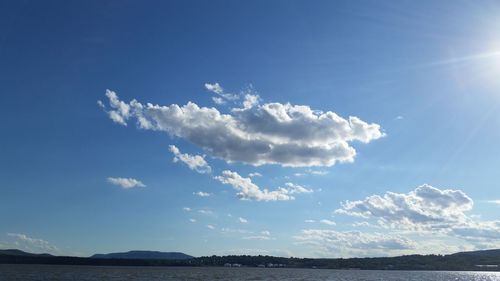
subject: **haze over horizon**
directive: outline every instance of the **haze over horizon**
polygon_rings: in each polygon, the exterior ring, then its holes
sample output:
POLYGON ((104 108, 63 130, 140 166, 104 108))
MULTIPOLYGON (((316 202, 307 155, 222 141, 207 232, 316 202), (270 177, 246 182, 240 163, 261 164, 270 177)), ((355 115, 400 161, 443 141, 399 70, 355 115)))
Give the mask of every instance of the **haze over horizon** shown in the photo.
POLYGON ((30 252, 80 256, 134 250, 182 252, 193 256, 239 254, 308 257, 355 257, 453 253, 461 251, 500 248, 500 191, 498 180, 500 129, 500 3, 493 1, 470 2, 462 1, 357 1, 247 1, 71 1, 5 1, 0 4, 0 132, 0 249, 15 248, 30 252))

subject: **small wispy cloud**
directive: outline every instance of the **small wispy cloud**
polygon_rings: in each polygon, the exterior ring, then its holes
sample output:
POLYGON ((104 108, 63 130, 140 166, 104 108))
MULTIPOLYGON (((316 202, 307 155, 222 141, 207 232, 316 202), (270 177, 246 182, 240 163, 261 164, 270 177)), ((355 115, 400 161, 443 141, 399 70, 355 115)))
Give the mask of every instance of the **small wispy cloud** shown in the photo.
POLYGON ((190 212, 192 209, 188 207, 183 207, 183 211, 185 211, 190 212))
POLYGON ((337 224, 333 221, 327 219, 323 219, 319 221, 320 223, 328 225, 335 225, 337 224))
POLYGON ((192 223, 196 223, 198 221, 196 219, 192 218, 191 218, 188 220, 192 223))
POLYGON ((213 211, 209 210, 202 209, 197 211, 200 213, 206 215, 212 215, 213 213, 213 211))
POLYGON ((193 196, 194 195, 201 197, 207 197, 211 196, 211 193, 203 192, 204 191, 200 191, 196 192, 193 192, 193 196))
POLYGON ((249 173, 248 176, 251 177, 262 177, 263 175, 262 174, 258 172, 253 172, 255 173, 249 173))
POLYGON ((485 202, 490 203, 500 205, 500 200, 489 200, 485 202))
POLYGON ((208 228, 212 230, 216 229, 215 228, 215 226, 209 224, 208 226, 207 224, 207 228, 208 228))
POLYGON ((275 240, 275 238, 271 237, 271 233, 267 230, 263 230, 257 235, 255 235, 243 237, 243 239, 248 240, 275 240))
POLYGON ((308 193, 312 193, 314 191, 311 189, 309 189, 303 186, 289 182, 288 181, 285 185, 290 194, 308 193))
POLYGON ((218 95, 220 97, 212 98, 215 103, 218 104, 224 104, 227 100, 232 101, 240 99, 239 95, 237 95, 225 92, 225 91, 220 84, 216 82, 217 83, 212 84, 208 83, 205 83, 205 89, 209 91, 218 95))
POLYGON ((248 223, 248 220, 244 218, 240 217, 238 219, 239 222, 244 224, 248 223))
POLYGON ((248 240, 271 240, 272 238, 268 236, 262 235, 255 235, 253 236, 249 236, 243 237, 243 239, 248 240))
POLYGON ((108 177, 107 180, 111 184, 119 186, 125 189, 129 189, 139 187, 145 187, 147 186, 140 181, 136 179, 132 178, 126 178, 116 177, 118 178, 112 177, 108 177))
POLYGON ((321 176, 329 174, 329 171, 323 170, 313 170, 309 169, 308 171, 307 169, 307 173, 314 175, 319 175, 321 176))
POLYGON ((302 172, 293 173, 295 177, 301 177, 309 175, 313 175, 322 176, 329 174, 329 171, 323 170, 318 170, 308 169, 302 172))

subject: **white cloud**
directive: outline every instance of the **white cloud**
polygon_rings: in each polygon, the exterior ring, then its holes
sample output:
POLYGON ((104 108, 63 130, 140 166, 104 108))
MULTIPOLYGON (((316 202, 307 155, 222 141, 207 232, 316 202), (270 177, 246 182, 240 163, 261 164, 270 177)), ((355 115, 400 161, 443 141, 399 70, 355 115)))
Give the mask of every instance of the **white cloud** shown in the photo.
POLYGON ((208 228, 212 230, 216 229, 215 228, 215 226, 211 225, 207 225, 207 229, 208 228))
POLYGON ((244 218, 240 217, 239 216, 238 221, 243 224, 249 223, 248 222, 248 220, 244 218))
POLYGON ((55 246, 50 244, 49 242, 42 239, 34 238, 30 237, 25 234, 13 233, 7 233, 7 236, 11 237, 15 239, 14 244, 22 250, 39 253, 39 252, 48 253, 57 253, 61 251, 55 246))
POLYGON ((275 240, 275 238, 271 237, 271 233, 269 231, 265 230, 264 230, 260 232, 260 235, 256 235, 243 237, 243 239, 248 240, 275 240))
POLYGON ((385 255, 394 251, 399 251, 403 250, 414 249, 416 245, 414 241, 398 235, 385 234, 379 233, 365 233, 354 231, 349 231, 341 232, 332 230, 314 229, 303 229, 300 235, 294 237, 300 244, 312 246, 323 255, 330 256, 365 256, 374 253, 385 255))
POLYGON ((308 171, 307 169, 307 173, 314 175, 319 175, 321 176, 326 175, 330 172, 323 170, 313 170, 309 169, 308 171))
POLYGON ((180 161, 186 164, 191 170, 195 170, 199 173, 209 173, 211 172, 211 168, 205 160, 204 157, 197 155, 192 155, 185 153, 181 153, 179 149, 174 145, 169 145, 169 149, 174 155, 173 161, 176 162, 180 161))
POLYGON ((289 192, 291 194, 307 193, 311 193, 314 191, 311 189, 309 189, 299 185, 288 182, 289 183, 285 183, 286 188, 289 192))
POLYGON ((365 221, 361 222, 355 222, 351 224, 354 227, 376 227, 374 226, 369 223, 365 221))
POLYGON ((292 194, 309 193, 313 192, 313 191, 302 186, 291 183, 286 183, 284 187, 280 187, 276 190, 270 191, 266 189, 262 189, 258 186, 249 178, 244 178, 234 171, 224 170, 221 175, 214 178, 224 184, 228 184, 238 191, 237 196, 242 200, 269 201, 279 201, 294 200, 295 198, 292 194))
POLYGON ((206 192, 200 191, 196 192, 193 192, 193 196, 194 195, 201 197, 207 197, 211 196, 211 194, 206 192))
POLYGON ((226 103, 226 102, 223 98, 219 97, 212 97, 213 102, 218 105, 222 105, 226 103))
POLYGON ((376 220, 379 225, 385 228, 435 233, 439 233, 478 242, 500 243, 500 221, 479 221, 476 217, 465 214, 473 208, 473 200, 461 190, 440 189, 427 185, 423 185, 406 194, 401 193, 387 192, 382 196, 374 195, 358 201, 347 201, 342 203, 342 207, 335 212, 344 214, 376 220))
POLYGON ((196 219, 192 218, 191 218, 188 220, 192 223, 196 223, 198 221, 196 219))
POLYGON ((222 94, 224 92, 223 88, 218 84, 220 83, 209 84, 211 83, 206 83, 205 86, 206 89, 211 92, 218 94, 222 94))
POLYGON ((106 90, 105 96, 109 99, 109 104, 112 109, 107 112, 106 107, 102 101, 98 100, 98 104, 108 115, 113 121, 121 125, 125 126, 127 125, 126 121, 130 116, 130 105, 124 102, 119 100, 115 92, 108 90, 106 90))
POLYGON ((413 191, 406 194, 387 192, 382 196, 374 195, 358 201, 347 201, 343 203, 341 209, 336 210, 337 213, 342 213, 354 216, 379 219, 379 223, 392 227, 411 229, 436 229, 446 228, 459 223, 464 223, 468 220, 464 212, 470 210, 473 205, 473 200, 460 190, 451 190, 449 189, 441 190, 425 184, 418 187, 413 191))
POLYGON ((187 207, 183 207, 183 210, 189 212, 191 211, 191 208, 187 207))
POLYGON ((249 236, 243 237, 243 239, 248 240, 269 240, 273 239, 272 237, 264 235, 255 235, 253 236, 249 236))
POLYGON ((490 203, 500 205, 500 200, 489 200, 486 202, 490 203))
POLYGON ((259 95, 247 94, 246 93, 243 103, 244 109, 249 109, 258 104, 260 99, 259 95))
POLYGON ((252 234, 253 232, 248 230, 242 229, 225 228, 223 228, 222 227, 221 232, 226 233, 231 233, 248 234, 252 234))
POLYGON ((249 173, 248 176, 251 177, 260 177, 264 176, 260 173, 256 172, 252 173, 249 173))
POLYGON ((333 226, 331 225, 335 225, 337 224, 333 221, 326 219, 321 219, 323 220, 318 221, 323 224, 329 225, 333 226))
POLYGON ((107 180, 109 183, 120 186, 125 189, 129 189, 139 187, 147 187, 141 181, 131 178, 122 178, 120 177, 116 178, 112 177, 108 177, 107 180))
POLYGON ((233 101, 239 99, 239 96, 234 94, 226 93, 223 88, 218 84, 220 83, 209 84, 211 83, 205 83, 205 89, 220 96, 218 101, 217 101, 214 99, 212 100, 218 104, 221 104, 217 102, 224 101, 221 103, 225 103, 225 100, 228 100, 233 101))
POLYGON ((202 209, 197 211, 200 213, 206 215, 213 215, 213 211, 209 210, 202 209))
POLYGON ((289 191, 285 189, 281 188, 277 190, 271 191, 266 190, 268 189, 261 190, 257 185, 252 182, 250 178, 245 178, 241 177, 238 173, 227 170, 224 170, 220 176, 216 176, 215 178, 224 184, 228 184, 238 191, 237 196, 242 200, 269 201, 291 200, 295 199, 289 195, 289 191))
POLYGON ((396 117, 395 120, 403 120, 404 118, 404 117, 400 115, 396 117))
MULTIPOLYGON (((174 104, 167 106, 154 105, 149 103, 143 104, 135 100, 128 103, 119 100, 116 93, 108 90, 106 95, 113 110, 109 111, 110 119, 125 126, 130 119, 135 119, 141 129, 161 131, 173 136, 182 138, 200 147, 209 155, 231 162, 240 162, 253 165, 276 164, 295 167, 320 166, 331 166, 338 162, 353 162, 356 152, 350 143, 356 141, 367 143, 384 136, 379 125, 374 123, 369 124, 357 117, 351 116, 345 119, 330 111, 318 112, 305 105, 296 105, 276 103, 254 104, 249 108, 235 108, 228 114, 223 114, 214 108, 201 107, 189 101, 184 107, 174 104)), ((216 84, 208 84, 210 89, 215 93, 220 91, 216 84)))
POLYGON ((323 170, 315 170, 309 169, 303 172, 300 172, 294 173, 294 176, 298 177, 302 177, 308 175, 316 175, 323 176, 328 174, 330 172, 323 170))
POLYGON ((307 223, 315 223, 315 220, 309 219, 308 219, 303 222, 307 223))

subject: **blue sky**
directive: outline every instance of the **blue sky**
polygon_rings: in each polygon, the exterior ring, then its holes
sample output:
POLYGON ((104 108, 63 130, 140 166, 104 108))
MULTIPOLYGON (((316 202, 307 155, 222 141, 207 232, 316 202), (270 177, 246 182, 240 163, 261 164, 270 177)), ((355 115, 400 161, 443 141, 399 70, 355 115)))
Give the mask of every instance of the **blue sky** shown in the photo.
POLYGON ((137 249, 185 252, 192 255, 231 254, 265 254, 285 256, 334 257, 394 255, 413 253, 440 253, 500 247, 500 190, 498 185, 500 109, 500 5, 494 1, 469 2, 465 1, 249 1, 84 1, 2 1, 0 9, 0 187, 0 247, 59 254, 81 255, 137 249))

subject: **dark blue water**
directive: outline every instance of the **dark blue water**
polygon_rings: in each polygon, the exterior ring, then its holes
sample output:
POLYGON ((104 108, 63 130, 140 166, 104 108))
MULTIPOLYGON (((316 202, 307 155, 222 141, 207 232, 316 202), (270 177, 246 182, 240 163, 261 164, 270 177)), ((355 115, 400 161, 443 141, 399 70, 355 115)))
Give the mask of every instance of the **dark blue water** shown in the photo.
POLYGON ((20 280, 25 281, 65 280, 80 281, 120 280, 133 281, 180 280, 276 280, 292 281, 304 280, 369 281, 485 281, 500 280, 500 273, 492 272, 442 272, 420 271, 376 271, 342 270, 266 268, 223 268, 201 267, 134 267, 80 266, 38 265, 5 265, 0 265, 0 281, 20 280))

